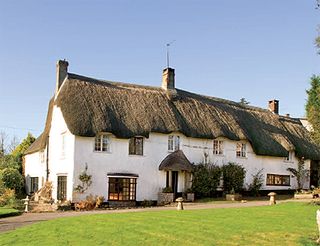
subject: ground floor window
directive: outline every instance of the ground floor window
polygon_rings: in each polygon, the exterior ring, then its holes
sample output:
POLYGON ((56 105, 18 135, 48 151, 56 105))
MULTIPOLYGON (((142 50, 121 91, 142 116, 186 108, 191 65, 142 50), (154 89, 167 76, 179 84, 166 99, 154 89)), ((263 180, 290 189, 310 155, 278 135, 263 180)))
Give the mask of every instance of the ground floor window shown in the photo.
POLYGON ((135 201, 136 199, 136 178, 122 178, 110 177, 109 180, 109 191, 108 200, 121 201, 135 201))
POLYGON ((271 174, 267 174, 267 185, 290 186, 290 175, 283 175, 271 174))
POLYGON ((67 176, 58 176, 57 179, 58 177, 57 184, 57 200, 61 200, 62 201, 66 200, 67 196, 67 176))
POLYGON ((30 180, 30 193, 36 193, 34 192, 38 191, 38 184, 39 180, 38 177, 31 177, 30 180))

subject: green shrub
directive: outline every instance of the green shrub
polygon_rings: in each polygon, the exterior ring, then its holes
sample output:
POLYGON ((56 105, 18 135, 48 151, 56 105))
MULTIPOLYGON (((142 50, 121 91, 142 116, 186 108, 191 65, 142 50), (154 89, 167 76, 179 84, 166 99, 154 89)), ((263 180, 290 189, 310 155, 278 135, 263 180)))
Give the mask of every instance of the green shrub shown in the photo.
POLYGON ((232 191, 236 192, 240 192, 243 188, 246 171, 244 167, 235 163, 231 162, 227 164, 222 166, 224 190, 226 193, 230 193, 232 191))
POLYGON ((248 187, 248 191, 249 191, 251 195, 256 196, 260 195, 259 194, 259 192, 264 182, 263 175, 262 171, 264 170, 262 169, 260 169, 257 173, 253 174, 252 177, 253 178, 252 182, 248 187))
POLYGON ((193 176, 192 189, 198 198, 199 197, 210 197, 215 195, 216 194, 216 190, 220 181, 221 173, 221 168, 216 165, 212 164, 205 164, 201 163, 199 164, 194 166, 193 172, 193 176))
POLYGON ((25 195, 24 183, 24 179, 20 172, 16 169, 12 168, 4 168, 4 169, 0 171, 0 178, 2 181, 5 188, 12 189, 16 192, 14 193, 19 197, 21 197, 25 195))

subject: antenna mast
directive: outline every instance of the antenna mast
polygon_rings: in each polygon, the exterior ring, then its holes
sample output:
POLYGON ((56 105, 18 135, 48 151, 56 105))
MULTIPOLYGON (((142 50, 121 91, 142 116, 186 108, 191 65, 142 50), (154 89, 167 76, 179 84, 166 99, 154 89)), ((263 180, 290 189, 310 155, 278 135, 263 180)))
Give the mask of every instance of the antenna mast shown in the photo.
POLYGON ((167 63, 167 68, 169 68, 169 46, 177 40, 175 40, 171 41, 171 42, 166 44, 167 49, 166 53, 167 63))

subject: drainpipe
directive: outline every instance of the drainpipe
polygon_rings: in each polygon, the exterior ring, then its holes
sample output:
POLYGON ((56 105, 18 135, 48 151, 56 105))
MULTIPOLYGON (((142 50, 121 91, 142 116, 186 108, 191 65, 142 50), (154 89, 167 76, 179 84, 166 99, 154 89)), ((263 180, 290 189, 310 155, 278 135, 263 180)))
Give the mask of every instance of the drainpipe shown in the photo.
POLYGON ((46 161, 46 181, 50 180, 49 179, 49 172, 50 174, 49 167, 49 135, 47 138, 47 146, 46 161))

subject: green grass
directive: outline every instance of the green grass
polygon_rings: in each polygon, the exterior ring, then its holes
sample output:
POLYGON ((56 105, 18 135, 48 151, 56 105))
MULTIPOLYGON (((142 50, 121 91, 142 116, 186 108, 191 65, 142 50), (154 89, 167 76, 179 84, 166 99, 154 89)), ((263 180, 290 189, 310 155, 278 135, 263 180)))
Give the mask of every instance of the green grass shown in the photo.
POLYGON ((317 206, 300 203, 289 202, 274 206, 198 210, 143 212, 111 214, 87 215, 69 218, 63 218, 39 223, 2 234, 0 238, 0 245, 48 245, 273 245, 317 245, 313 242, 317 239, 317 227, 315 217, 317 206))
POLYGON ((13 216, 19 215, 22 213, 18 210, 10 208, 0 207, 0 218, 8 217, 13 216))

